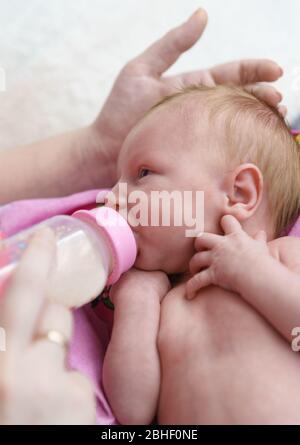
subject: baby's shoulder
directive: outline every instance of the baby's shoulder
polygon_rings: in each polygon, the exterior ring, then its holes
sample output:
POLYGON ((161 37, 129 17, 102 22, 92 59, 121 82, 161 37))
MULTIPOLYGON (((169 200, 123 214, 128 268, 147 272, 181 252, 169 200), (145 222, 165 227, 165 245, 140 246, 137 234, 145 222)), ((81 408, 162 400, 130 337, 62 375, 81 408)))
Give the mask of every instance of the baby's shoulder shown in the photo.
POLYGON ((269 242, 268 245, 271 255, 285 265, 290 269, 300 273, 300 237, 287 236, 285 237, 278 238, 269 242))

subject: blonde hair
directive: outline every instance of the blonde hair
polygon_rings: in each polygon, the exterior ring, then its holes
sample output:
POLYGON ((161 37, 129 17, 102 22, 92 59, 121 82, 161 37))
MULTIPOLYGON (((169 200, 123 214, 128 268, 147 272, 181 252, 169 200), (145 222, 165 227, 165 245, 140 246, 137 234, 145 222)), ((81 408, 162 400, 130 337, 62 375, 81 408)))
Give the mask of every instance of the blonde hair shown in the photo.
MULTIPOLYGON (((277 110, 241 88, 230 86, 207 87, 203 86, 190 86, 164 98, 150 109, 147 115, 160 107, 173 102, 181 102, 191 98, 200 99, 209 118, 215 123, 219 120, 222 124, 222 136, 216 134, 216 138, 225 137, 225 158, 241 163, 250 162, 256 165, 263 175, 271 217, 274 225, 275 236, 280 236, 283 230, 292 224, 300 212, 300 147, 291 134, 287 124, 277 110)), ((214 131, 220 131, 220 126, 215 126, 214 131)))

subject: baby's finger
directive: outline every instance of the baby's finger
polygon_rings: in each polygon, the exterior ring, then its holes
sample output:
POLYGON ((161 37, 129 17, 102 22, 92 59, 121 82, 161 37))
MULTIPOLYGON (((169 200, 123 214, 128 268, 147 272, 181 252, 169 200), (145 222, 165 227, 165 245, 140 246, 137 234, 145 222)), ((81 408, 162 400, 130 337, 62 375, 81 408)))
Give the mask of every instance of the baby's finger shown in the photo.
POLYGON ((255 240, 263 242, 267 242, 267 236, 265 231, 264 230, 260 230, 254 237, 255 240))
POLYGON ((197 291, 198 291, 202 288, 207 286, 211 284, 213 284, 211 274, 209 269, 207 269, 193 276, 186 284, 186 298, 190 300, 194 298, 196 295, 197 291))
POLYGON ((221 227, 223 228, 225 235, 226 235, 230 234, 234 232, 238 232, 242 230, 242 227, 239 221, 232 215, 226 215, 221 218, 221 227))
POLYGON ((212 249, 215 245, 219 243, 223 237, 219 235, 204 232, 195 239, 194 247, 197 251, 201 250, 212 249))
POLYGON ((193 275, 200 271, 202 269, 208 267, 211 263, 211 252, 209 251, 203 251, 195 254, 192 258, 189 264, 190 273, 193 275))

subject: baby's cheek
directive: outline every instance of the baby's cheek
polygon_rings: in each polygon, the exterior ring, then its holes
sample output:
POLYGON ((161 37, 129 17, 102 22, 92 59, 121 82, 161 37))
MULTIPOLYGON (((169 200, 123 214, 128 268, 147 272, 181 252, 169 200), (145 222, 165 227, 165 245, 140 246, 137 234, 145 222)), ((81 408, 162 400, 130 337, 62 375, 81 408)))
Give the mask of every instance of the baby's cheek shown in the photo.
POLYGON ((195 252, 193 247, 194 243, 194 238, 189 238, 185 236, 185 228, 179 231, 177 227, 170 230, 167 240, 166 252, 167 254, 165 259, 169 269, 168 273, 182 273, 188 270, 189 262, 195 252))

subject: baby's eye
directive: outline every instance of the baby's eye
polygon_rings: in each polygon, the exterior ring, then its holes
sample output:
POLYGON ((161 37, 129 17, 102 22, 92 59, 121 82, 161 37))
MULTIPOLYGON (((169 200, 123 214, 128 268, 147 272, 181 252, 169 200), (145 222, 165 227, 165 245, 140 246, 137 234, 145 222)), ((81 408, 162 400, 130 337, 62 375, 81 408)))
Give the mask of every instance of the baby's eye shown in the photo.
POLYGON ((150 172, 150 170, 145 168, 143 168, 139 170, 138 177, 140 178, 144 178, 142 177, 148 176, 148 175, 150 172))

